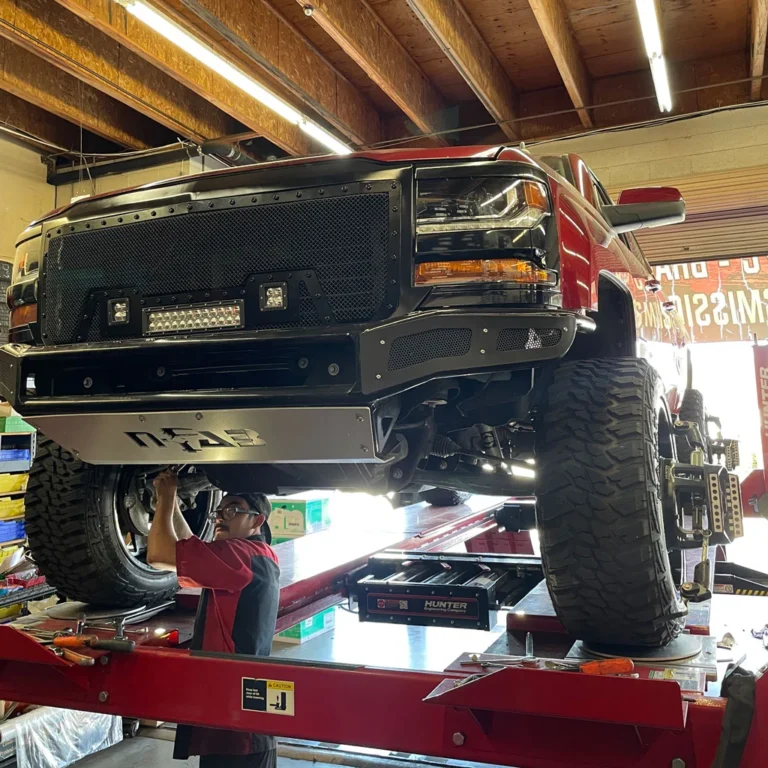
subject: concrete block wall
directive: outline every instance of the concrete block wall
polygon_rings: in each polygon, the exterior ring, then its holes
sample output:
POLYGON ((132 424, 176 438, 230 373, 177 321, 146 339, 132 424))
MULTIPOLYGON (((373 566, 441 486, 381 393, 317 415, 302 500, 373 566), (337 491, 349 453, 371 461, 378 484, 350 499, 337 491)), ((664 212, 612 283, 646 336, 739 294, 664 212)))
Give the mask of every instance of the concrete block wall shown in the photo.
POLYGON ((46 168, 37 152, 0 138, 0 260, 13 262, 14 245, 18 235, 32 221, 54 208, 55 196, 54 188, 46 183, 46 168))
POLYGON ((725 111, 653 126, 598 133, 594 135, 532 144, 529 148, 533 154, 560 154, 572 152, 581 155, 606 187, 612 191, 677 179, 693 175, 723 172, 768 165, 768 105, 725 111))

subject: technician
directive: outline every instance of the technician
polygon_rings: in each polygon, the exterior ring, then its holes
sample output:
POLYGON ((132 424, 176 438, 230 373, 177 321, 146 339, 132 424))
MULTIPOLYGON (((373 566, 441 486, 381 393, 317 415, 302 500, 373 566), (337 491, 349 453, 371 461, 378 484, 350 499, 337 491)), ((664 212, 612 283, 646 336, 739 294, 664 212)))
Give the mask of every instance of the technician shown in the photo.
MULTIPOLYGON (((226 495, 211 516, 215 519, 214 541, 207 543, 193 535, 181 514, 177 501, 178 477, 171 471, 164 471, 155 480, 157 499, 156 510, 148 538, 147 562, 158 569, 176 571, 183 585, 195 584, 203 588, 194 627, 191 649, 227 653, 268 656, 274 635, 279 601, 279 570, 277 557, 271 546, 271 534, 268 523, 271 506, 264 494, 247 493, 226 495)), ((276 743, 273 736, 178 725, 173 758, 185 759, 192 755, 200 755, 200 768, 276 768, 276 743)))

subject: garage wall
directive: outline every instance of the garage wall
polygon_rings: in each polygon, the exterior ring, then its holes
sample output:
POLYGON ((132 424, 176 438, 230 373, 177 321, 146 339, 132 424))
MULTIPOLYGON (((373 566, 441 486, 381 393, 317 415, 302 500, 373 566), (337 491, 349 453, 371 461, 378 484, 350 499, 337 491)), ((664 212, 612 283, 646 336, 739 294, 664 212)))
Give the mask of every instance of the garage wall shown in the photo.
POLYGON ((28 224, 54 207, 55 189, 46 183, 46 168, 37 152, 0 138, 0 260, 12 262, 14 255, 14 245, 17 237, 28 224))
POLYGON ((193 157, 191 158, 149 168, 123 173, 101 176, 92 181, 86 177, 76 183, 64 185, 56 188, 57 206, 65 205, 75 196, 99 194, 151 183, 167 179, 193 174, 224 167, 221 163, 208 157, 193 157))
POLYGON ((651 263, 662 263, 764 256, 768 251, 768 107, 735 110, 659 125, 536 145, 532 151, 550 154, 571 152, 581 155, 615 199, 622 189, 639 186, 669 185, 678 187, 687 202, 686 224, 638 233, 638 240, 651 263))

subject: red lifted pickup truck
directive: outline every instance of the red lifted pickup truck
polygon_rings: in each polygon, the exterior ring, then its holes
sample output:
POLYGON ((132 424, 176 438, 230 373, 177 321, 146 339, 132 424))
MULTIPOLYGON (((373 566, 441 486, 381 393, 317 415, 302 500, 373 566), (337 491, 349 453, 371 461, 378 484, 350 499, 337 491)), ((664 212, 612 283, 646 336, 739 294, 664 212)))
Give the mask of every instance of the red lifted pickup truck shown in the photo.
MULTIPOLYGON (((699 393, 685 393, 688 373, 683 334, 631 232, 684 220, 684 203, 676 189, 629 189, 615 205, 584 162, 577 156, 538 157, 507 146, 368 152, 341 158, 298 159, 182 178, 76 202, 30 226, 19 238, 9 298, 12 314, 10 341, 0 351, 0 392, 42 434, 27 497, 28 534, 34 556, 49 579, 70 596, 94 603, 129 604, 160 599, 174 592, 176 579, 145 564, 146 536, 154 513, 153 476, 167 465, 183 465, 181 489, 184 512, 193 529, 205 536, 208 513, 221 490, 281 493, 324 488, 418 495, 434 503, 457 503, 464 494, 535 495, 544 566, 555 607, 570 632, 585 639, 659 646, 680 633, 683 612, 668 551, 702 543, 708 503, 692 489, 678 505, 674 480, 677 462, 708 451, 699 393), (704 510, 687 530, 685 511, 704 510), (688 412, 688 432, 678 425, 681 405, 688 412)), ((730 488, 728 473, 710 468, 723 494, 730 488)), ((719 526, 733 536, 734 511, 719 526)))

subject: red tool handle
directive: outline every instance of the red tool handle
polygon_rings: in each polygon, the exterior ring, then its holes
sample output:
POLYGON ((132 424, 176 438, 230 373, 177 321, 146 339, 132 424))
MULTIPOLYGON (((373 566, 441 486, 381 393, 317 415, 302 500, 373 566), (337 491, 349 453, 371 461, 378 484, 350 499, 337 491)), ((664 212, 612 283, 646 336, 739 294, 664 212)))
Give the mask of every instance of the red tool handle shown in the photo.
POLYGON ((628 658, 610 658, 610 659, 590 661, 580 665, 579 668, 582 673, 592 675, 615 675, 632 673, 634 670, 634 662, 628 658))
POLYGON ((131 653, 135 648, 136 643, 132 640, 122 639, 103 639, 95 635, 74 635, 68 636, 57 637, 53 639, 53 645, 57 647, 66 648, 81 648, 88 647, 99 650, 131 653))

